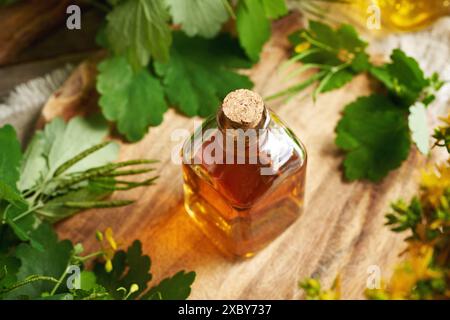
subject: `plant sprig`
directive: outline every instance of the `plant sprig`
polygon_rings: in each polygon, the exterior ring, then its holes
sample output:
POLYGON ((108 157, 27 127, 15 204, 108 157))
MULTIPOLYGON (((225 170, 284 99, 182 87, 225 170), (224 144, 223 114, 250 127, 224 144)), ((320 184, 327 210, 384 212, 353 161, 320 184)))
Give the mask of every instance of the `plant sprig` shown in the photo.
MULTIPOLYGON (((361 97, 344 107, 343 115, 336 128, 336 145, 343 150, 346 156, 343 164, 345 176, 348 180, 364 179, 379 181, 404 161, 409 153, 411 140, 415 143, 420 151, 425 154, 429 152, 429 134, 426 109, 444 83, 436 73, 427 78, 417 62, 397 48, 391 53, 391 61, 381 66, 371 63, 366 49, 368 44, 358 36, 356 31, 351 25, 345 24, 334 29, 328 25, 317 21, 310 21, 309 27, 293 33, 290 37, 294 50, 293 57, 281 68, 281 72, 297 62, 302 62, 301 66, 295 68, 286 77, 298 76, 309 70, 313 69, 317 71, 304 80, 266 98, 271 99, 283 97, 290 97, 314 85, 312 95, 314 102, 319 94, 343 87, 358 74, 365 73, 382 88, 368 97, 361 97)), ((445 143, 445 129, 434 132, 439 144, 445 143)))
POLYGON ((87 119, 75 118, 66 124, 60 119, 55 119, 42 130, 37 132, 25 152, 22 160, 19 143, 12 128, 8 126, 0 129, 0 143, 2 147, 0 159, 10 159, 9 168, 4 168, 5 172, 17 170, 10 182, 1 179, 0 183, 9 183, 5 187, 10 196, 1 196, 0 217, 3 224, 9 224, 22 240, 32 240, 27 237, 35 227, 44 221, 55 222, 68 217, 82 210, 93 208, 112 208, 131 204, 134 200, 105 200, 112 192, 153 185, 159 176, 151 176, 139 181, 128 181, 126 177, 138 175, 149 175, 154 169, 155 160, 138 159, 119 162, 112 162, 117 156, 117 146, 112 141, 104 141, 108 128, 105 121, 97 117, 87 119), (73 137, 81 138, 73 141, 73 137), (70 147, 62 146, 70 143, 70 147))

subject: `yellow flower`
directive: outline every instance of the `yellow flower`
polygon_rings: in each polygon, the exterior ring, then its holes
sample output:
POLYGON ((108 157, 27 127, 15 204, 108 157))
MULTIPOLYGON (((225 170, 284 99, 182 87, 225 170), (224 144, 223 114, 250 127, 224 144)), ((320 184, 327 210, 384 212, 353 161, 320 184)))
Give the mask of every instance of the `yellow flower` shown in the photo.
POLYGON ((111 228, 109 226, 105 231, 105 237, 106 239, 109 243, 111 247, 114 251, 117 250, 117 244, 113 236, 113 232, 111 228))
POLYGON ((135 293, 135 292, 139 291, 139 286, 136 284, 132 284, 130 288, 129 294, 135 293))
POLYGON ((297 53, 301 53, 305 51, 310 48, 311 44, 308 42, 304 42, 299 44, 295 47, 294 51, 297 53))
POLYGON ((450 189, 450 167, 447 162, 443 164, 435 166, 437 167, 422 172, 422 179, 421 186, 423 193, 422 199, 431 204, 434 208, 438 208, 441 205, 446 203, 442 203, 442 196, 446 190, 450 189))
POLYGON ((434 250, 432 246, 418 242, 410 244, 408 252, 408 259, 401 264, 395 271, 393 275, 388 289, 392 299, 408 299, 411 292, 419 280, 420 281, 440 277, 441 273, 434 270, 430 269, 430 264, 432 260, 434 250))
POLYGON ((105 260, 105 269, 108 273, 112 271, 113 267, 112 260, 118 248, 118 245, 114 237, 112 229, 109 226, 103 233, 99 231, 96 232, 96 237, 99 242, 101 247, 101 251, 105 260), (106 246, 105 247, 104 240, 105 238, 108 245, 106 246))
POLYGON ((113 268, 112 261, 108 259, 107 258, 105 265, 105 271, 109 273, 111 272, 113 268))

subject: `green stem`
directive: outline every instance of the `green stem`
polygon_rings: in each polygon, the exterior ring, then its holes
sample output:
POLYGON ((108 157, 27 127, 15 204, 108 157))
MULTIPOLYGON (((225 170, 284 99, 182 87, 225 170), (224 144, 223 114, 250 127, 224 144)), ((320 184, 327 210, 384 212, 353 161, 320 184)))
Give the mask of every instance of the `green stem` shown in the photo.
POLYGON ((305 64, 299 67, 298 69, 294 70, 288 74, 286 76, 284 80, 289 80, 299 75, 308 70, 313 68, 317 68, 321 70, 327 70, 331 68, 329 65, 318 64, 312 63, 308 63, 310 64, 305 64))
POLYGON ((41 208, 43 206, 41 205, 37 205, 35 206, 28 209, 28 210, 13 218, 12 221, 15 222, 25 217, 29 214, 41 208))
POLYGON ((232 18, 232 19, 236 20, 236 16, 232 7, 228 1, 229 0, 222 0, 224 6, 229 14, 232 18))
POLYGON ((18 288, 29 284, 38 281, 43 281, 58 282, 58 280, 52 277, 47 276, 33 275, 21 281, 17 282, 13 285, 10 287, 3 289, 0 290, 0 293, 3 294, 9 292, 18 288))
POLYGON ((65 270, 61 276, 58 280, 54 287, 50 293, 51 296, 53 296, 56 292, 60 286, 64 279, 67 274, 67 272, 69 268, 69 266, 73 257, 73 253, 71 258, 70 256, 70 258, 68 264, 66 266, 65 270))
POLYGON ((87 157, 93 153, 105 147, 111 143, 110 141, 106 141, 93 146, 83 151, 73 158, 65 162, 56 169, 53 176, 56 177, 63 173, 69 169, 74 165, 87 157))
POLYGON ((84 262, 93 258, 95 258, 104 254, 103 251, 99 251, 92 253, 85 256, 75 256, 74 258, 77 260, 81 262, 84 262))
POLYGON ((265 96, 265 100, 271 100, 288 95, 293 94, 297 92, 305 89, 315 82, 315 81, 319 79, 324 75, 326 74, 326 71, 322 71, 315 74, 306 80, 304 81, 299 84, 292 86, 287 89, 273 95, 266 97, 265 96))
POLYGON ((322 79, 318 87, 314 90, 313 95, 313 100, 315 103, 317 96, 317 94, 321 93, 321 92, 326 85, 335 74, 340 71, 344 69, 350 65, 349 63, 344 63, 340 65, 332 68, 330 72, 322 79))
POLYGON ((134 203, 134 201, 132 200, 114 200, 110 201, 84 201, 80 202, 70 201, 63 203, 63 206, 74 209, 81 209, 102 208, 109 208, 125 206, 134 203))
POLYGON ((318 41, 310 36, 307 32, 303 32, 302 35, 308 42, 324 50, 332 52, 339 52, 331 47, 330 47, 323 43, 318 41))

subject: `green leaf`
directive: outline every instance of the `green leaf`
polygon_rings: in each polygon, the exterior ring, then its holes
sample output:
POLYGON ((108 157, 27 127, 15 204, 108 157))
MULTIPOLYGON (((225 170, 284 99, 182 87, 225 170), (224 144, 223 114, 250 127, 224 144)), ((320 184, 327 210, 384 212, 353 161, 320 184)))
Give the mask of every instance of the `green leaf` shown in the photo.
POLYGON ((269 20, 266 15, 265 9, 261 0, 240 0, 237 6, 237 10, 236 14, 237 18, 236 24, 240 43, 244 49, 249 58, 256 62, 258 60, 263 46, 270 37, 271 33, 271 25, 269 20))
POLYGON ((91 271, 87 271, 85 270, 80 273, 80 289, 84 290, 89 291, 93 289, 97 286, 97 282, 95 274, 91 271))
MULTIPOLYGON (((58 241, 57 236, 50 225, 46 224, 42 224, 33 232, 32 237, 44 246, 46 250, 39 250, 28 244, 24 243, 19 245, 16 250, 15 255, 20 261, 21 265, 17 273, 17 280, 21 281, 32 275, 38 275, 50 277, 58 279, 63 275, 72 258, 73 246, 71 242, 67 240, 63 241, 58 241)), ((25 296, 31 299, 39 298, 43 292, 51 292, 55 285, 55 283, 47 281, 36 281, 9 292, 6 296, 9 299, 17 298, 25 296)), ((66 289, 65 282, 60 286, 62 290, 66 289)))
POLYGON ((19 239, 23 241, 30 241, 33 246, 43 251, 43 247, 41 243, 33 237, 33 231, 40 223, 40 222, 33 213, 29 211, 29 207, 28 203, 23 201, 15 204, 10 204, 6 209, 4 213, 4 218, 6 222, 11 228, 19 239))
POLYGON ((336 37, 339 43, 339 48, 347 49, 349 51, 353 53, 363 53, 366 48, 368 43, 361 39, 358 34, 355 28, 351 25, 347 24, 342 24, 336 31, 336 37))
POLYGON ((3 199, 7 201, 17 201, 21 199, 21 196, 17 188, 17 183, 20 176, 20 172, 19 170, 22 157, 21 148, 14 128, 10 125, 4 125, 0 130, 0 200, 3 199))
POLYGON ((327 81, 321 89, 319 93, 322 93, 334 90, 340 88, 352 80, 354 76, 351 72, 345 69, 341 69, 343 70, 340 70, 335 73, 330 74, 330 76, 327 81))
POLYGON ((388 64, 388 69, 392 77, 397 80, 400 85, 404 86, 410 90, 420 93, 422 89, 428 85, 428 82, 424 75, 424 74, 417 61, 413 58, 406 55, 401 49, 396 49, 392 52, 391 57, 392 63, 388 64))
POLYGON ((139 290, 129 296, 129 299, 134 299, 147 288, 147 284, 152 278, 150 271, 151 262, 149 257, 142 254, 142 246, 140 241, 135 240, 125 253, 123 250, 116 252, 112 261, 113 269, 109 273, 105 270, 104 263, 98 263, 95 265, 93 270, 97 279, 97 283, 105 287, 110 294, 115 299, 122 299, 125 293, 116 290, 120 288, 124 288, 128 291, 133 283, 139 285, 139 290))
POLYGON ((191 290, 191 286, 195 279, 196 274, 194 272, 190 272, 180 271, 171 278, 167 278, 163 280, 157 285, 149 290, 143 295, 142 300, 184 300, 188 298, 190 294, 191 290))
POLYGON ((1 225, 0 226, 0 255, 8 255, 12 252, 16 245, 20 244, 20 240, 9 226, 5 224, 1 225))
MULTIPOLYGON (((86 186, 77 190, 71 191, 63 195, 54 198, 45 203, 43 207, 38 210, 38 214, 45 217, 47 221, 54 223, 71 216, 80 211, 81 209, 69 207, 65 205, 67 202, 86 201, 93 201, 103 199, 110 195, 113 191, 90 181, 86 186)), ((112 178, 109 186, 114 186, 115 182, 112 178)))
POLYGON ((429 84, 429 80, 425 78, 424 74, 416 60, 407 56, 404 52, 399 49, 395 49, 391 55, 391 62, 381 67, 374 67, 370 69, 371 74, 385 85, 393 95, 395 99, 399 101, 402 105, 409 108, 420 96, 422 92, 429 84))
POLYGON ((337 136, 335 141, 338 147, 344 150, 346 154, 344 162, 345 174, 346 178, 350 180, 361 179, 367 179, 373 181, 378 181, 382 178, 387 175, 389 171, 399 167, 402 162, 407 158, 410 147, 410 140, 408 126, 405 113, 384 96, 375 94, 367 97, 361 97, 354 102, 346 106, 343 117, 339 122, 336 129, 337 136))
POLYGON ((187 1, 183 0, 166 0, 175 24, 180 24, 183 30, 187 35, 192 36, 198 35, 207 38, 213 38, 220 30, 222 25, 228 18, 228 12, 224 4, 224 0, 191 0, 187 1))
POLYGON ((207 116, 214 113, 222 100, 230 91, 240 88, 252 88, 252 82, 245 76, 237 74, 231 68, 249 67, 249 62, 243 57, 238 45, 227 36, 222 35, 212 40, 207 40, 199 38, 189 38, 181 33, 175 33, 170 62, 166 64, 156 63, 155 68, 158 75, 162 77, 165 91, 170 103, 189 116, 207 116))
POLYGON ((171 42, 171 32, 167 22, 169 17, 163 0, 127 0, 117 5, 107 16, 106 34, 108 39, 108 42, 115 54, 125 55, 132 67, 136 70, 146 66, 151 58, 161 61, 167 61, 171 42))
MULTIPOLYGON (((20 265, 20 260, 15 257, 2 255, 0 253, 0 291, 5 288, 9 287, 17 281, 17 273, 19 269, 20 265)), ((0 295, 1 298, 1 292, 0 295)))
POLYGON ((371 67, 371 64, 369 60, 369 55, 364 52, 360 52, 356 54, 354 59, 352 60, 351 65, 352 70, 357 73, 361 73, 367 71, 369 71, 371 67))
MULTIPOLYGON (((66 124, 61 118, 56 118, 46 125, 43 132, 37 132, 25 153, 24 159, 21 170, 22 172, 19 183, 19 187, 22 191, 27 190, 43 180, 48 180, 60 166, 89 148, 99 143, 105 138, 108 133, 108 126, 105 120, 99 116, 96 116, 87 118, 75 117, 66 124)), ((118 154, 118 145, 113 143, 104 148, 86 157, 67 170, 65 174, 82 171, 108 163, 116 159, 118 154)))
POLYGON ((317 94, 334 90, 340 88, 349 82, 359 73, 369 70, 371 66, 368 55, 365 50, 368 44, 359 37, 355 29, 350 25, 343 25, 336 29, 334 29, 328 25, 317 21, 309 21, 309 29, 303 29, 290 35, 289 40, 295 47, 295 52, 293 56, 286 65, 291 65, 296 62, 301 62, 304 64, 291 73, 298 75, 309 69, 309 66, 317 68, 318 72, 302 83, 294 85, 270 97, 271 98, 294 94, 307 88, 303 83, 313 84, 315 81, 319 82, 313 94, 313 99, 316 99, 317 94))
POLYGON ((18 183, 19 189, 24 191, 29 189, 35 186, 37 182, 43 178, 48 172, 46 156, 46 152, 48 149, 46 138, 42 131, 37 131, 33 137, 26 150, 22 162, 20 179, 18 183))
POLYGON ((128 140, 132 141, 136 141, 142 138, 147 132, 149 127, 158 125, 162 122, 164 113, 167 109, 167 105, 164 99, 164 92, 160 82, 156 79, 146 70, 140 70, 135 73, 127 62, 123 57, 115 57, 103 61, 99 66, 99 73, 97 84, 97 89, 101 95, 99 103, 105 116, 108 120, 117 122, 117 127, 119 132, 125 135, 128 140))
POLYGON ((262 2, 266 16, 271 19, 276 19, 281 17, 287 14, 288 13, 288 9, 286 5, 286 1, 284 0, 262 0, 262 2))
POLYGON ((409 128, 412 134, 412 139, 421 153, 424 154, 428 154, 429 150, 429 146, 430 130, 428 124, 427 114, 425 104, 418 102, 409 108, 410 114, 408 120, 409 128))
POLYGON ((309 31, 314 38, 320 43, 325 44, 331 48, 338 49, 340 44, 339 38, 337 37, 337 33, 328 25, 318 21, 311 20, 309 23, 309 31))

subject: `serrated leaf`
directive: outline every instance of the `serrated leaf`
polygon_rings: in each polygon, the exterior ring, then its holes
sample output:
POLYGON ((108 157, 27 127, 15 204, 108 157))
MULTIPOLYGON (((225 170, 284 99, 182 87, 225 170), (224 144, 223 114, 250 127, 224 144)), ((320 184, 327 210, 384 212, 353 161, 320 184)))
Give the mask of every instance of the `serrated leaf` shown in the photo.
POLYGON ((173 18, 173 23, 181 25, 182 29, 187 35, 192 36, 198 35, 207 38, 213 38, 220 30, 222 25, 228 18, 228 12, 224 5, 223 0, 192 0, 188 1, 182 0, 166 0, 173 18))
POLYGON ((143 295, 142 300, 184 300, 188 298, 190 294, 191 290, 191 286, 195 279, 196 274, 194 272, 190 272, 180 271, 172 277, 162 280, 159 284, 154 287, 150 289, 143 295))
POLYGON ((406 107, 408 107, 415 103, 420 96, 423 90, 429 85, 429 81, 425 77, 417 61, 406 55, 401 49, 395 49, 391 55, 391 62, 379 67, 372 67, 370 71, 372 75, 383 83, 400 103, 406 107))
POLYGON ((429 146, 430 130, 428 124, 426 108, 424 104, 419 102, 409 108, 410 114, 408 120, 409 128, 412 133, 412 139, 421 153, 424 154, 428 154, 429 150, 429 146))
POLYGON ((106 34, 110 45, 115 54, 125 55, 132 67, 136 70, 147 65, 151 57, 160 61, 167 61, 169 56, 169 50, 171 42, 171 32, 168 23, 169 16, 166 10, 164 0, 134 0, 132 1, 125 1, 118 4, 114 8, 107 16, 106 34))
POLYGON ((149 127, 158 125, 162 122, 164 113, 167 109, 167 105, 164 98, 164 91, 158 80, 153 77, 147 70, 141 70, 134 73, 131 67, 123 57, 114 57, 103 61, 98 68, 100 73, 98 77, 97 85, 97 89, 101 95, 99 103, 106 118, 112 121, 116 121, 119 132, 123 134, 131 141, 136 141, 142 138, 147 132, 149 127))
POLYGON ((267 17, 263 4, 260 0, 240 0, 237 5, 236 14, 237 20, 236 22, 239 40, 242 47, 248 56, 253 61, 258 61, 263 46, 270 37, 271 33, 271 26, 270 21, 267 17))
POLYGON ((17 185, 20 175, 20 171, 19 170, 22 158, 21 148, 14 128, 10 125, 4 125, 0 130, 0 200, 3 199, 7 201, 19 201, 21 198, 17 185))
POLYGON ((171 52, 171 58, 169 63, 155 63, 155 69, 158 75, 162 77, 165 91, 170 103, 183 113, 189 116, 207 116, 215 112, 221 101, 230 91, 240 88, 250 88, 252 84, 248 77, 236 73, 232 68, 249 67, 249 62, 244 58, 237 44, 228 37, 224 35, 219 36, 213 40, 207 40, 199 38, 190 38, 179 32, 174 34, 174 42, 171 52))
POLYGON ((112 297, 116 299, 122 299, 124 295, 123 291, 117 291, 118 288, 124 288, 128 291, 133 284, 137 284, 139 286, 139 290, 129 296, 129 299, 134 299, 147 288, 147 283, 151 280, 152 276, 150 272, 151 261, 150 258, 142 253, 142 246, 140 241, 135 240, 126 252, 122 250, 115 253, 112 263, 113 267, 111 273, 106 271, 103 263, 98 263, 95 265, 93 270, 97 279, 97 283, 105 287, 112 297))
POLYGON ((345 107, 344 113, 336 128, 336 145, 345 151, 346 155, 344 162, 345 175, 347 179, 351 180, 360 179, 367 179, 373 181, 378 181, 388 174, 388 172, 398 167, 408 157, 410 146, 410 140, 408 126, 404 112, 384 96, 375 94, 367 97, 362 97, 345 107))
POLYGON ((392 62, 388 65, 388 69, 392 77, 398 81, 402 85, 404 85, 414 91, 419 92, 426 86, 427 86, 428 82, 424 75, 424 74, 417 61, 413 58, 406 55, 403 51, 399 49, 395 49, 391 54, 391 58, 392 62))
MULTIPOLYGON (((44 245, 45 250, 39 250, 26 243, 21 244, 17 247, 15 255, 22 263, 17 274, 17 281, 25 280, 28 276, 37 275, 52 277, 56 279, 60 278, 66 269, 71 259, 73 247, 69 240, 59 241, 56 234, 48 224, 43 224, 33 232, 32 237, 44 245)), ((55 282, 41 281, 36 281, 9 292, 6 297, 10 299, 18 298, 22 296, 25 296, 31 299, 39 298, 43 292, 51 292, 55 285, 55 282)))

